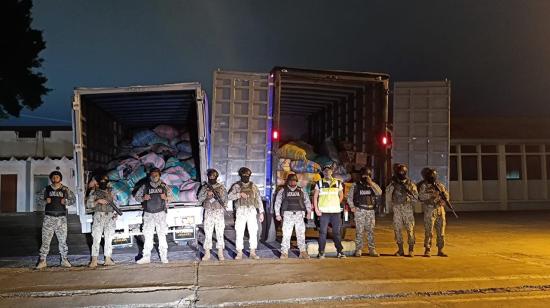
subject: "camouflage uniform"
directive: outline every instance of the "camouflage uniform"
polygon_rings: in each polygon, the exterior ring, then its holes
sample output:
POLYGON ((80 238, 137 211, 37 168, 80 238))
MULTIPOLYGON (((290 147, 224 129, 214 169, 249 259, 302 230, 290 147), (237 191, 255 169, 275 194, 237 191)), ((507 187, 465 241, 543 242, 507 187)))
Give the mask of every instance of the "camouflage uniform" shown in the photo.
MULTIPOLYGON (((156 229, 159 242, 159 252, 162 261, 167 260, 167 254, 168 246, 166 238, 168 231, 168 227, 166 219, 167 213, 166 208, 159 212, 147 212, 147 209, 144 209, 143 218, 143 226, 142 226, 144 238, 143 259, 149 260, 150 258, 154 243, 154 234, 156 229)), ((136 201, 143 204, 147 201, 142 198, 147 194, 146 190, 149 184, 151 188, 162 188, 168 199, 165 202, 165 207, 172 200, 174 199, 171 189, 164 183, 160 181, 159 183, 150 182, 141 186, 136 193, 135 197, 136 201)))
MULTIPOLYGON (((427 251, 431 249, 434 227, 436 232, 437 239, 436 240, 437 246, 440 251, 443 249, 445 242, 445 228, 446 224, 445 211, 445 202, 432 184, 422 180, 418 185, 419 194, 419 198, 422 203, 424 215, 425 238, 424 242, 424 246, 427 251)), ((448 191, 444 185, 440 183, 437 183, 438 187, 446 196, 447 200, 449 200, 449 195, 448 191)))
POLYGON ((236 248, 237 252, 241 252, 244 247, 244 237, 245 229, 248 225, 249 240, 250 250, 256 250, 258 242, 257 235, 259 226, 258 225, 258 212, 263 215, 263 204, 260 195, 259 190, 256 185, 251 182, 245 183, 239 182, 232 185, 228 195, 228 200, 235 200, 236 214, 235 226, 236 232, 236 248), (244 199, 239 196, 242 191, 247 194, 248 198, 244 199))
POLYGON ((276 196, 275 203, 275 212, 276 216, 283 216, 283 223, 282 230, 283 236, 281 244, 281 253, 288 254, 288 250, 290 249, 290 241, 294 227, 295 229, 298 247, 301 253, 306 251, 305 234, 306 229, 304 220, 306 212, 312 212, 312 206, 308 195, 298 187, 292 188, 289 186, 285 186, 285 188, 279 190, 276 196), (283 210, 282 215, 281 215, 283 200, 285 196, 285 191, 294 192, 298 190, 302 191, 302 197, 304 208, 303 210, 296 211, 291 209, 283 210))
POLYGON ((413 182, 408 179, 404 180, 403 185, 399 184, 398 180, 393 179, 386 189, 385 200, 386 198, 386 207, 393 207, 393 224, 396 242, 402 252, 403 245, 402 228, 405 227, 408 237, 409 252, 413 250, 415 243, 415 239, 414 228, 415 224, 413 206, 414 198, 418 198, 418 194, 416 186, 413 182), (406 192, 405 187, 414 195, 412 197, 406 192))
POLYGON ((56 235, 58 242, 59 250, 62 260, 66 260, 68 255, 68 247, 66 242, 67 238, 67 224, 66 207, 74 204, 76 199, 74 193, 67 187, 63 185, 56 190, 51 184, 49 190, 61 191, 62 191, 65 201, 65 207, 64 214, 60 214, 59 217, 48 212, 48 206, 46 199, 52 197, 47 195, 48 187, 45 187, 41 192, 39 200, 40 205, 45 207, 45 214, 42 229, 42 243, 40 249, 40 259, 46 259, 50 249, 50 244, 54 234, 56 235))
MULTIPOLYGON (((355 209, 354 216, 355 220, 356 234, 355 240, 356 246, 356 251, 362 250, 364 246, 364 233, 367 233, 368 246, 369 252, 375 252, 375 246, 374 232, 375 224, 375 213, 374 204, 372 209, 363 208, 367 205, 355 204, 354 199, 355 192, 359 184, 354 183, 348 192, 347 201, 351 209, 355 209)), ((369 187, 371 188, 375 196, 380 196, 382 192, 381 188, 374 182, 369 187)))
POLYGON ((208 250, 212 249, 212 239, 214 228, 216 232, 217 249, 225 249, 224 238, 225 221, 224 218, 224 208, 227 202, 227 192, 222 183, 217 183, 212 186, 221 198, 224 204, 219 204, 214 197, 208 197, 207 193, 209 190, 206 185, 202 186, 198 194, 198 200, 203 206, 205 210, 204 215, 204 228, 205 234, 204 249, 208 250))
POLYGON ((112 256, 112 242, 114 237, 116 226, 116 220, 117 216, 111 205, 107 204, 104 205, 96 204, 96 200, 102 199, 114 204, 113 202, 113 198, 111 189, 104 190, 98 189, 91 191, 87 200, 87 207, 94 210, 92 229, 92 234, 93 242, 91 252, 91 257, 97 257, 99 253, 100 244, 102 236, 104 236, 104 255, 106 258, 112 256))

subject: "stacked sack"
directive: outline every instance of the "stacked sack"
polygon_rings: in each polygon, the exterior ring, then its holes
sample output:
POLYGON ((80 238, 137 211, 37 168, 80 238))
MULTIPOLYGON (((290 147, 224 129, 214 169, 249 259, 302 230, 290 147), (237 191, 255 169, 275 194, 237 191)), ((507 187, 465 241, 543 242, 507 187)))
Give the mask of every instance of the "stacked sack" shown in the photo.
POLYGON ((112 182, 112 188, 116 195, 115 203, 119 206, 139 204, 133 197, 140 185, 145 183, 148 171, 153 168, 161 169, 161 180, 168 185, 174 196, 176 201, 185 202, 197 201, 197 193, 201 183, 196 181, 197 173, 193 158, 189 134, 168 125, 160 125, 151 130, 142 130, 135 133, 131 141, 120 146, 118 158, 108 164, 109 171, 107 175, 112 182))
POLYGON ((311 159, 315 158, 316 155, 313 151, 313 147, 303 142, 299 141, 288 143, 279 148, 277 154, 279 158, 277 169, 277 185, 284 185, 288 174, 295 173, 298 178, 298 184, 308 195, 311 191, 315 182, 320 180, 320 174, 321 168, 319 164, 311 159))

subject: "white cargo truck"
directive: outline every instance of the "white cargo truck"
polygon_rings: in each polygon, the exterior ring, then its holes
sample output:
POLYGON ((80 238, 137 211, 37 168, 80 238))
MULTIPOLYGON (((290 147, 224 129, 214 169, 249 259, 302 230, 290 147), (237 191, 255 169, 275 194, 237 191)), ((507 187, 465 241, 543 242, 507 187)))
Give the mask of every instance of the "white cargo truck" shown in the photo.
MULTIPOLYGON (((73 110, 74 154, 76 166, 76 181, 77 209, 83 233, 91 233, 92 214, 85 208, 85 197, 88 175, 99 168, 106 169, 107 164, 116 157, 123 140, 139 129, 151 129, 160 124, 166 124, 189 131, 198 180, 205 180, 208 162, 207 153, 208 112, 206 96, 199 83, 180 83, 172 84, 103 88, 75 88, 72 106, 73 110)), ((170 232, 176 241, 184 241, 195 239, 197 231, 196 225, 202 223, 202 207, 196 202, 174 202, 169 205, 167 220, 170 232)), ((116 224, 116 233, 114 243, 122 246, 133 244, 133 236, 141 233, 142 215, 143 211, 140 204, 130 204, 122 207, 123 215, 118 217, 116 224)))

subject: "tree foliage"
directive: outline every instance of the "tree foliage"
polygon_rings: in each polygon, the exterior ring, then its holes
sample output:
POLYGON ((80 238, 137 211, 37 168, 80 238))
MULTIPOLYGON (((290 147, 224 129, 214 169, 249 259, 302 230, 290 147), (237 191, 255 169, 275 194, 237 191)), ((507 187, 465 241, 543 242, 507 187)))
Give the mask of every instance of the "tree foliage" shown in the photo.
POLYGON ((42 98, 49 90, 45 85, 47 78, 37 71, 42 65, 43 59, 38 55, 46 46, 42 36, 42 31, 31 28, 32 19, 31 14, 32 0, 0 0, 0 27, 1 31, 0 48, 1 53, 0 58, 0 118, 6 118, 10 116, 18 117, 24 107, 34 110, 42 104, 42 98))

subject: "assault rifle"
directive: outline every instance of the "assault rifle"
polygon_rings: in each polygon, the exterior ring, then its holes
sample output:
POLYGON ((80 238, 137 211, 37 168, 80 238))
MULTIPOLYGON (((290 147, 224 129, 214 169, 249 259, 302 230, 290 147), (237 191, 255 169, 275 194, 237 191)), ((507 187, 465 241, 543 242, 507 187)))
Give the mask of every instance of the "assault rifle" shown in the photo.
POLYGON ((108 203, 113 210, 120 216, 124 215, 123 214, 123 212, 114 204, 112 196, 109 191, 108 193, 109 195, 107 196, 103 194, 105 193, 101 190, 96 190, 96 192, 102 192, 100 196, 98 197, 102 197, 99 199, 103 199, 108 201, 108 203))
POLYGON ((450 202, 447 198, 445 194, 439 187, 437 184, 437 182, 434 182, 433 185, 435 188, 435 189, 439 194, 441 198, 452 212, 457 219, 458 217, 458 215, 456 213, 454 208, 450 202))
POLYGON ((221 197, 211 184, 205 181, 205 182, 202 184, 206 186, 208 190, 210 190, 213 194, 215 200, 222 206, 223 210, 227 213, 227 209, 226 208, 225 203, 221 197))
POLYGON ((395 183, 402 186, 407 194, 411 199, 413 199, 418 202, 420 201, 418 197, 402 182, 394 180, 391 180, 395 183))

